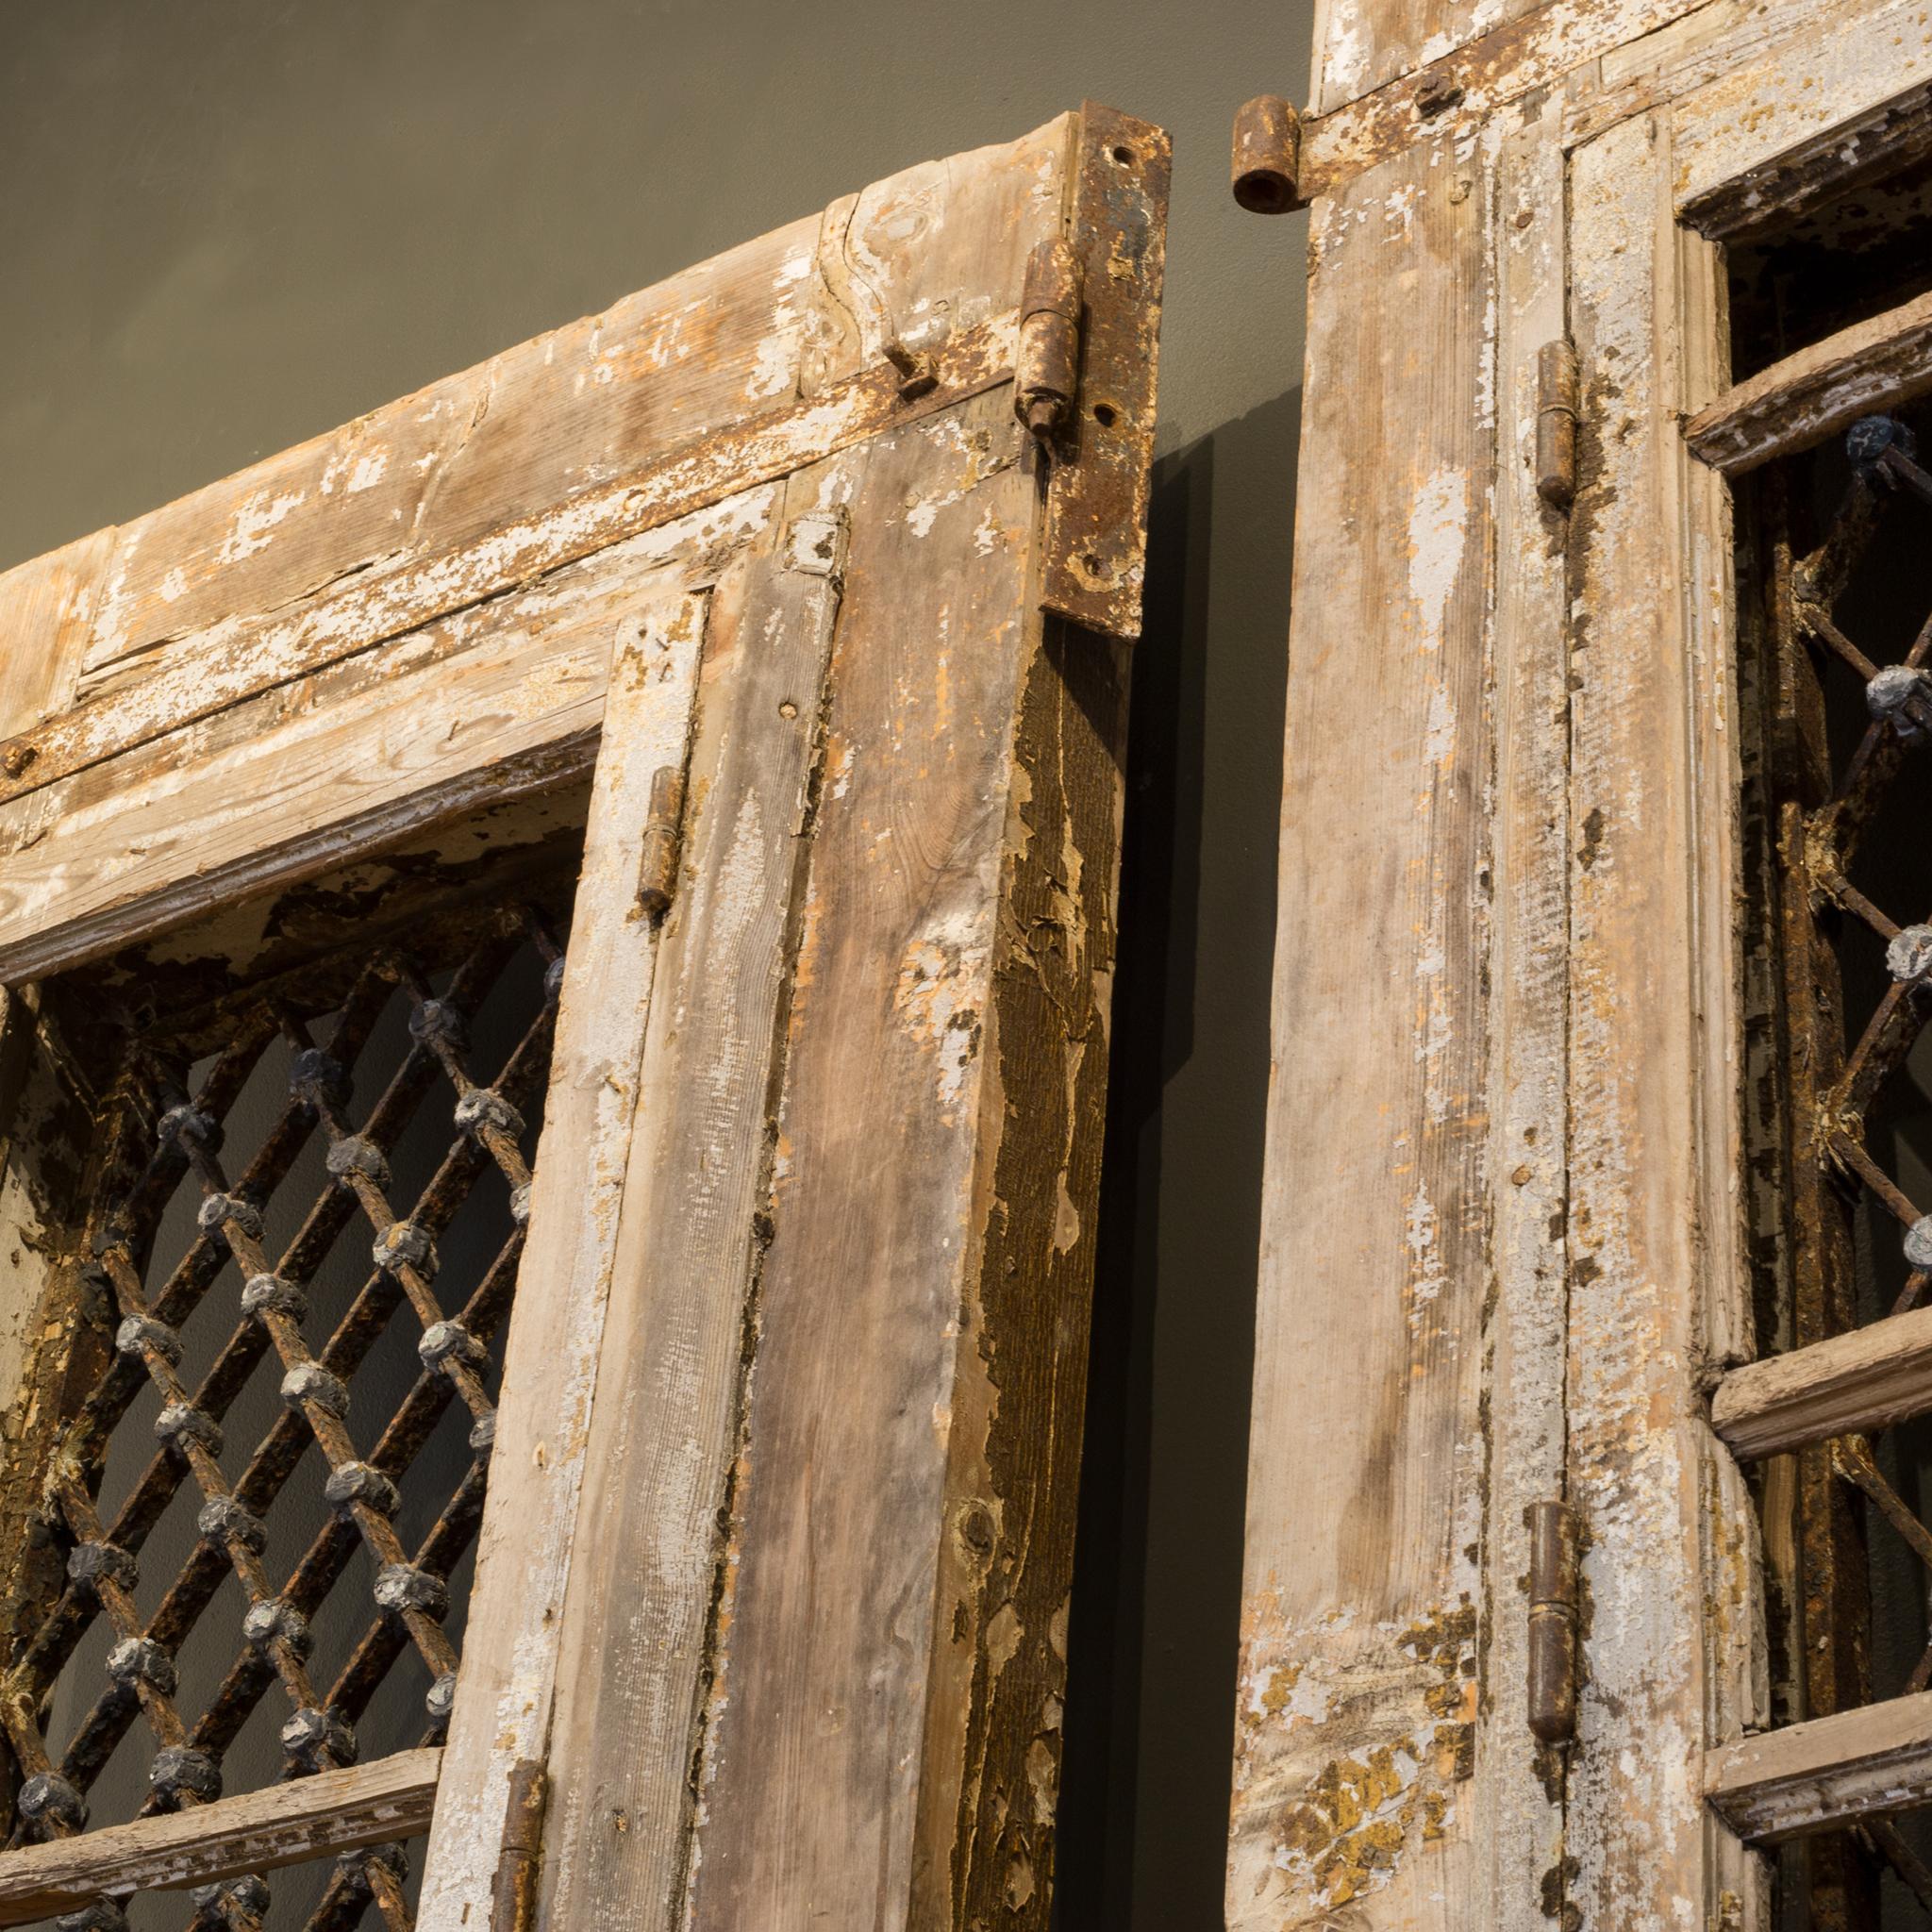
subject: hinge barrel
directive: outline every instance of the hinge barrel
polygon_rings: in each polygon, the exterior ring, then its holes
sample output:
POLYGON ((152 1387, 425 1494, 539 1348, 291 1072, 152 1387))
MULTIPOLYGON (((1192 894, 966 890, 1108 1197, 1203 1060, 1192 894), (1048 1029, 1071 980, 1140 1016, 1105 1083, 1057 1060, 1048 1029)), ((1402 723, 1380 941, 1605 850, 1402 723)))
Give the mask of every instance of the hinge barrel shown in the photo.
POLYGON ((1301 120, 1294 107, 1280 97, 1264 94, 1247 102, 1238 110, 1233 126, 1231 186, 1234 198, 1243 209, 1263 214, 1283 214, 1307 205, 1300 195, 1298 179, 1302 134, 1301 120))
POLYGON ((1014 412, 1035 437, 1050 440, 1064 419, 1075 392, 1078 375, 1081 295, 1079 268, 1070 243, 1056 237, 1040 242, 1030 254, 1023 287, 1015 385, 1014 412))
POLYGON ((547 1780, 541 1761, 523 1758, 509 1772, 509 1790, 497 1866, 492 1882, 490 1932, 528 1932, 534 1922, 547 1780))
POLYGON ((1577 1695, 1577 1629, 1578 1565, 1575 1517, 1569 1505, 1560 1501, 1544 1501, 1532 1506, 1528 1516, 1531 1538, 1528 1624, 1528 1725, 1541 1742, 1553 1744, 1569 1740, 1574 1734, 1577 1695))
POLYGON ((646 915, 656 919, 667 910, 674 895, 680 857, 681 824, 685 785, 682 768, 665 765, 654 774, 646 820, 641 836, 637 903, 646 915))
POLYGON ((1567 510, 1574 500, 1576 485, 1577 431, 1580 390, 1578 364, 1574 348, 1568 340, 1559 338, 1542 345, 1538 358, 1536 447, 1536 485, 1540 497, 1553 508, 1567 510))

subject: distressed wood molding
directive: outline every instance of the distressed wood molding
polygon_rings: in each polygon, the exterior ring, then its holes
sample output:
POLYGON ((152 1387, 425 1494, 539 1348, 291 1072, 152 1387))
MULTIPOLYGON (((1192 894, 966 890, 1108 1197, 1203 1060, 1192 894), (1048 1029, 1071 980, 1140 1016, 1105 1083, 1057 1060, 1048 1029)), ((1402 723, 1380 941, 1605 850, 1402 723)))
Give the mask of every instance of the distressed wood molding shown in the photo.
POLYGON ((1823 1717, 1739 1740, 1709 1752, 1705 1758, 1705 1790, 1708 1803, 1732 1830, 1752 1842, 1769 1843, 1822 1832, 1920 1806, 1932 1799, 1932 1691, 1823 1717))
POLYGON ((1703 460, 1728 475, 1740 475, 1775 458, 1816 446, 1868 413, 1902 406, 1932 391, 1932 294, 1925 294, 1800 350, 1732 388, 1687 422, 1684 434, 1690 450, 1703 460))
POLYGON ((422 1833, 429 1824, 443 1752, 424 1748, 214 1801, 201 1806, 0 1854, 0 1925, 25 1924, 77 1908, 93 1898, 193 1886, 305 1861, 335 1852, 395 1841, 422 1833))
POLYGON ((1757 1360, 1727 1373, 1712 1398, 1712 1425, 1739 1458, 1754 1459, 1853 1431, 1870 1432, 1932 1408, 1932 1307, 1895 1315, 1792 1352, 1757 1360))

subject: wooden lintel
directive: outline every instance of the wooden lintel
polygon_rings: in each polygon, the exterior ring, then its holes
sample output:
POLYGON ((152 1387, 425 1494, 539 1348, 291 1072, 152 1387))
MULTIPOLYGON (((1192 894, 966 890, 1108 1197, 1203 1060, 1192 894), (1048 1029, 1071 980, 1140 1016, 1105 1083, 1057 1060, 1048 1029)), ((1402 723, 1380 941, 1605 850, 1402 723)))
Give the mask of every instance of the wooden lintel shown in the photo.
POLYGON ((1737 1834, 1758 1844, 1807 1836, 1925 1804, 1932 1796, 1932 1691, 1844 1711, 1739 1740, 1706 1754, 1706 1796, 1712 1808, 1737 1834))
POLYGON ((423 1833, 429 1824, 442 1752, 423 1748, 224 1799, 188 1810, 146 1818, 0 1855, 0 1926, 27 1924, 77 1908, 92 1899, 208 1883, 364 1846, 396 1841, 423 1833))
POLYGON ((0 744, 0 802, 18 796, 525 584, 598 550, 791 474, 876 434, 926 417, 1010 379, 1016 319, 1009 311, 957 333, 934 358, 935 387, 908 402, 891 364, 878 361, 809 400, 786 402, 691 444, 651 455, 637 468, 566 503, 492 531, 458 552, 408 559, 387 575, 357 575, 288 611, 275 609, 240 626, 226 622, 175 641, 162 665, 142 682, 76 706, 0 744))
POLYGON ((1712 1401, 1712 1424, 1718 1435, 1740 1459, 1754 1459, 1852 1431, 1872 1431, 1932 1408, 1932 1308, 1924 1307, 1779 1356, 1766 1357, 1729 1372, 1718 1388, 1712 1401))
POLYGON ((1926 294, 1796 352, 1736 386, 1688 422, 1684 432, 1690 447, 1702 460, 1729 475, 1744 473, 1773 458, 1815 446, 1866 414, 1892 409, 1932 390, 1932 294, 1926 294))

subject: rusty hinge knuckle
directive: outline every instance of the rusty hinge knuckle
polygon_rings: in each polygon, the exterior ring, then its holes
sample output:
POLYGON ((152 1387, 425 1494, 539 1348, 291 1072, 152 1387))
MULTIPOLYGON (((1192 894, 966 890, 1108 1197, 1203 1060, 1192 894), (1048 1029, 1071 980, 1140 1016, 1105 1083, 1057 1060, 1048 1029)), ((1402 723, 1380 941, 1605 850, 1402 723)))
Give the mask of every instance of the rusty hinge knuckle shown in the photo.
POLYGON ((1244 210, 1270 215, 1285 213, 1307 206, 1299 190, 1302 123, 1296 108, 1279 96, 1262 95, 1246 102, 1236 113, 1233 129, 1231 186, 1234 198, 1244 210))
POLYGON ((682 768, 664 765, 653 774, 646 820, 641 835, 637 903, 647 917, 658 918, 667 910, 674 896, 679 865, 685 783, 682 768))
POLYGON ((508 1773, 509 1789, 496 1870, 492 1879, 490 1932, 528 1932, 534 1922, 547 1785, 546 1770, 539 1759, 520 1759, 508 1773))
POLYGON ((1578 1547, 1575 1514, 1565 1501, 1543 1501, 1530 1507, 1527 1715, 1530 1731, 1543 1744, 1568 1741, 1574 1734, 1577 1699, 1577 1662, 1578 1547))
POLYGON ((1577 439, 1580 394, 1578 361, 1573 343, 1560 337, 1543 345, 1538 355, 1535 466, 1537 493, 1552 508, 1567 510, 1574 501, 1576 486, 1577 439))
POLYGON ((1051 238, 1037 243, 1030 255, 1023 286, 1015 386, 1015 413, 1035 438, 1050 440, 1064 421, 1076 391, 1080 355, 1081 275, 1073 248, 1064 239, 1051 238))

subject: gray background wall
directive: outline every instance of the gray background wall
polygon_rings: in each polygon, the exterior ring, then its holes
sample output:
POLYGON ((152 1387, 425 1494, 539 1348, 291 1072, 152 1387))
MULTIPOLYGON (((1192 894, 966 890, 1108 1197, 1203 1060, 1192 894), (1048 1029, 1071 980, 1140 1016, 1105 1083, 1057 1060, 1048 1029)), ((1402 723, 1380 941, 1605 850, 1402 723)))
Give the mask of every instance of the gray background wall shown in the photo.
POLYGON ((0 23, 0 567, 154 505, 921 158, 1014 136, 1091 93, 1169 126, 1176 145, 1147 633, 1139 653, 1110 1156, 1064 1800, 1066 1925, 1191 1932, 1219 1925, 1267 1026, 1305 218, 1265 222, 1236 210, 1224 188, 1229 115, 1253 92, 1305 92, 1310 7, 1219 0, 992 0, 945 8, 894 0, 555 0, 519 7, 507 0, 10 0, 0 23))

